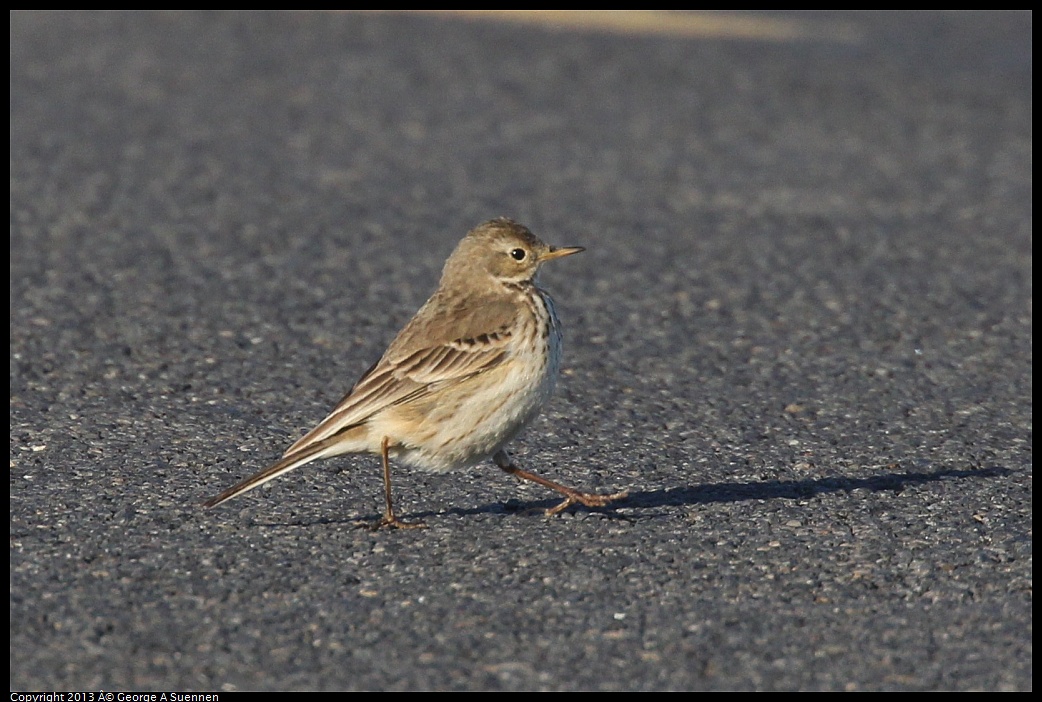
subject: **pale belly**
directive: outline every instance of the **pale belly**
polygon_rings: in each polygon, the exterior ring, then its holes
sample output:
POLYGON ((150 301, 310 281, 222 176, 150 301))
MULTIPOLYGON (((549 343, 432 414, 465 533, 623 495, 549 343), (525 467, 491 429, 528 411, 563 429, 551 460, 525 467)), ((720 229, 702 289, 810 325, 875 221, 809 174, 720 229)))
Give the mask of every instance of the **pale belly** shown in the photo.
POLYGON ((440 472, 467 467, 488 458, 501 449, 535 417, 554 391, 561 359, 561 333, 552 301, 548 296, 540 295, 543 306, 538 310, 547 331, 537 340, 542 346, 538 353, 515 353, 500 365, 461 382, 446 385, 417 400, 399 405, 382 412, 368 423, 370 445, 378 445, 384 436, 392 438, 390 454, 398 460, 413 467, 440 472))
POLYGON ((431 394, 428 402, 415 403, 399 412, 390 412, 372 423, 371 434, 395 436, 395 428, 407 422, 410 427, 410 439, 394 445, 390 454, 407 465, 433 471, 447 471, 466 467, 486 459, 500 449, 533 419, 552 394, 556 382, 557 368, 546 362, 540 367, 522 367, 515 363, 507 363, 488 372, 465 381, 449 391, 431 394))
POLYGON ((375 417, 370 424, 370 437, 387 436, 393 439, 391 455, 407 465, 434 471, 447 471, 467 467, 490 457, 518 434, 536 415, 553 393, 559 371, 561 343, 559 328, 550 302, 547 310, 552 316, 551 332, 542 340, 545 345, 542 353, 514 356, 496 367, 460 383, 440 389, 419 401, 409 403, 375 417), (398 428, 409 426, 408 439, 398 428))

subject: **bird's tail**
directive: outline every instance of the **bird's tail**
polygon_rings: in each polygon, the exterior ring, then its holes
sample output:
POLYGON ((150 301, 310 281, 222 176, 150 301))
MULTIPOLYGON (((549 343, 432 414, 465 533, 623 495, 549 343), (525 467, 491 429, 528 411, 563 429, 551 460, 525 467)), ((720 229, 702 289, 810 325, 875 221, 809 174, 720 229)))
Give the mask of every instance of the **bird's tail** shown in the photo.
POLYGON ((203 507, 208 508, 214 507, 241 494, 260 486, 284 473, 318 459, 339 453, 336 449, 335 436, 309 445, 283 457, 280 461, 268 468, 253 475, 203 503, 203 507))

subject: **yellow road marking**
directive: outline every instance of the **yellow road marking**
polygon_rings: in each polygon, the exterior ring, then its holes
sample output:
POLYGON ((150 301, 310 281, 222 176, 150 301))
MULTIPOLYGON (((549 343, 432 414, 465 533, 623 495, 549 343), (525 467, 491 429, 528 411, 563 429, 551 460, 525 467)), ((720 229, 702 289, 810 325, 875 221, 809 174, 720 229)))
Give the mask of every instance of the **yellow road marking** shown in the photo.
POLYGON ((539 25, 552 28, 620 33, 624 34, 781 41, 804 39, 818 39, 846 42, 858 41, 857 33, 850 24, 806 19, 720 12, 643 10, 369 10, 367 12, 407 12, 473 20, 488 20, 539 25))

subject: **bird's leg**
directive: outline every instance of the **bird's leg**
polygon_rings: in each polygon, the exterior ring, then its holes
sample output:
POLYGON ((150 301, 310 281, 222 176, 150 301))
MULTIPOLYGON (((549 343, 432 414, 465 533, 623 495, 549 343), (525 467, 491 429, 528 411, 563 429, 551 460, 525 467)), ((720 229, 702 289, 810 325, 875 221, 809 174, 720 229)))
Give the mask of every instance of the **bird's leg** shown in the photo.
POLYGON ((393 512, 391 492, 389 449, 390 442, 389 437, 384 437, 381 445, 385 495, 385 513, 382 519, 373 525, 374 529, 389 527, 404 529, 426 528, 426 524, 422 522, 405 522, 398 519, 393 512))
POLYGON ((629 494, 625 491, 611 494, 602 494, 586 493, 564 486, 542 477, 521 469, 515 466, 506 452, 500 449, 493 457, 493 461, 500 469, 518 478, 531 481, 566 495, 566 499, 556 506, 546 510, 547 516, 552 516, 575 504, 580 503, 587 507, 603 507, 614 501, 624 498, 629 494))

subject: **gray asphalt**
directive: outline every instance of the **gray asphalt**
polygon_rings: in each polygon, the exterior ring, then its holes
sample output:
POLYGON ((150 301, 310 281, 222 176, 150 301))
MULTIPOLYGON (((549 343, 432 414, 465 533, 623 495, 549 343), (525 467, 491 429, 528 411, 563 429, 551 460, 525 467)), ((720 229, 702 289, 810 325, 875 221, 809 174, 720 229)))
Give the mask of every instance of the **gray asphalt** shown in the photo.
POLYGON ((1006 12, 770 15, 811 28, 793 39, 633 34, 406 15, 11 13, 10 687, 14 690, 1030 690, 1032 686, 1031 368, 1032 336, 1032 15, 1006 12), (434 288, 442 262, 468 227, 499 214, 518 218, 551 243, 588 248, 545 272, 566 332, 565 367, 558 396, 512 448, 524 467, 575 487, 632 493, 617 509, 541 516, 555 498, 540 486, 518 484, 491 464, 455 474, 395 473, 402 516, 427 520, 429 530, 374 533, 354 525, 381 512, 379 461, 353 456, 310 465, 214 511, 198 503, 270 462, 330 409, 434 288))

